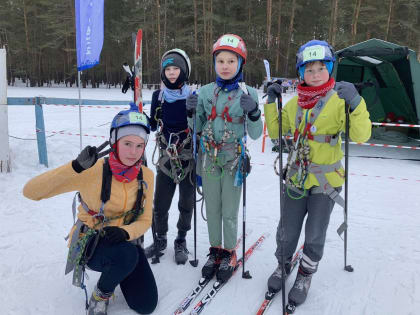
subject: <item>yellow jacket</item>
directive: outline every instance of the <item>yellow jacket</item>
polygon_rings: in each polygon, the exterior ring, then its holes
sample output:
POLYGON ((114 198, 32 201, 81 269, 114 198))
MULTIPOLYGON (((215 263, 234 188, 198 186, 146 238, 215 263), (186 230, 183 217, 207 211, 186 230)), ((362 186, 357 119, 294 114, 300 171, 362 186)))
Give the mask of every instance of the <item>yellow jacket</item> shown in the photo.
MULTIPOLYGON (((75 172, 72 167, 71 162, 52 170, 46 172, 28 181, 24 187, 23 192, 24 196, 33 200, 40 200, 52 197, 59 194, 74 191, 79 191, 83 200, 92 211, 99 212, 101 205, 101 201, 100 197, 102 185, 103 159, 101 159, 92 167, 80 173, 75 172)), ((152 210, 154 186, 154 173, 148 168, 142 165, 143 175, 143 179, 147 184, 147 189, 144 189, 144 213, 138 217, 136 221, 128 225, 123 225, 123 217, 115 220, 110 221, 107 225, 112 226, 118 226, 126 230, 130 236, 129 240, 136 239, 142 235, 150 228, 152 220, 152 210)), ((123 183, 118 181, 112 176, 111 191, 111 195, 104 208, 104 215, 107 217, 117 216, 132 209, 137 198, 138 186, 137 178, 129 183, 123 183)), ((81 205, 78 207, 78 218, 85 224, 92 228, 98 221, 85 211, 81 205)))
MULTIPOLYGON (((335 135, 341 131, 345 131, 345 104, 344 100, 339 98, 336 92, 330 98, 314 123, 316 130, 312 135, 328 135, 326 134, 335 135)), ((349 135, 352 140, 356 142, 365 142, 371 137, 371 123, 364 99, 362 97, 361 101, 354 111, 350 113, 350 130, 349 135)), ((317 164, 325 165, 329 165, 341 160, 343 156, 343 152, 341 148, 341 138, 336 145, 332 146, 328 143, 322 143, 311 140, 308 140, 310 151, 310 161, 317 164)), ((295 121, 298 105, 296 96, 286 103, 282 111, 282 133, 284 134, 290 131, 293 135, 296 128, 295 121)), ((276 103, 270 103, 264 105, 264 111, 269 137, 277 140, 279 131, 278 113, 276 103)), ((341 168, 339 172, 326 173, 326 177, 331 186, 338 187, 344 183, 344 170, 341 168)), ((310 173, 305 183, 305 188, 308 189, 314 186, 320 186, 314 175, 310 173)), ((303 108, 302 115, 303 118, 298 128, 301 134, 305 126, 305 118, 307 110, 303 108)), ((313 110, 309 109, 308 118, 313 110)))

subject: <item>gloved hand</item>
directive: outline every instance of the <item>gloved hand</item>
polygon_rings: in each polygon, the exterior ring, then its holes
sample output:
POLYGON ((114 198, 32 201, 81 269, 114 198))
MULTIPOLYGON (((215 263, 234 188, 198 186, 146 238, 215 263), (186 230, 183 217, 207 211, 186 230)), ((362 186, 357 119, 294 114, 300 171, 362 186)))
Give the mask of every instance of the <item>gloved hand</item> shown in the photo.
POLYGON ((355 109, 359 104, 361 100, 361 97, 357 91, 353 83, 348 82, 344 81, 341 81, 336 83, 335 88, 339 97, 339 98, 344 99, 346 103, 350 105, 350 107, 351 111, 356 110, 355 109))
POLYGON ((78 173, 80 173, 85 170, 91 167, 95 164, 98 159, 97 147, 93 146, 86 146, 79 154, 77 158, 76 159, 72 161, 72 166, 74 170, 78 173))
POLYGON ((186 105, 187 113, 188 117, 192 118, 197 106, 198 102, 198 95, 194 93, 194 94, 189 95, 186 100, 186 105))
POLYGON ((129 239, 129 235, 128 232, 121 228, 116 226, 108 226, 103 228, 104 235, 102 237, 103 241, 107 243, 109 245, 114 245, 120 243, 129 239))
POLYGON ((122 93, 124 93, 125 94, 131 86, 132 91, 133 89, 134 91, 134 81, 132 77, 133 76, 128 75, 125 82, 124 83, 122 87, 122 93))
POLYGON ((276 97, 277 98, 281 95, 282 89, 282 87, 277 83, 272 83, 267 89, 268 103, 272 103, 276 101, 276 97))
POLYGON ((189 111, 195 111, 196 108, 198 103, 198 95, 196 94, 192 94, 188 96, 186 100, 186 109, 189 111))
POLYGON ((258 106, 254 99, 249 95, 244 93, 244 94, 241 95, 240 100, 240 106, 245 112, 249 113, 254 111, 258 106))

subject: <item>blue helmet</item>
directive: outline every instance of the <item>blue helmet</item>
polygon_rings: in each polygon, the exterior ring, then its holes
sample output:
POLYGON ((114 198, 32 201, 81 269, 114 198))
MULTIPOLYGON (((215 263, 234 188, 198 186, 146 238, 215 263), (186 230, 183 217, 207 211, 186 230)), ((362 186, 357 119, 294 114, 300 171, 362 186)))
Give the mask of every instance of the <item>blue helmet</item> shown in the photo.
POLYGON ((111 145, 115 143, 120 138, 117 134, 119 129, 127 126, 131 126, 133 127, 138 126, 145 130, 139 133, 141 134, 145 134, 145 141, 147 142, 150 131, 150 125, 149 118, 145 114, 138 111, 136 104, 131 102, 130 105, 130 109, 121 111, 114 117, 111 123, 110 134, 110 141, 111 145))
POLYGON ((317 61, 321 61, 325 63, 327 67, 330 74, 331 74, 334 62, 336 60, 334 51, 332 47, 325 41, 317 40, 311 40, 305 44, 300 47, 296 56, 296 70, 300 72, 301 77, 303 77, 304 68, 301 72, 300 68, 307 64, 307 63, 317 61))

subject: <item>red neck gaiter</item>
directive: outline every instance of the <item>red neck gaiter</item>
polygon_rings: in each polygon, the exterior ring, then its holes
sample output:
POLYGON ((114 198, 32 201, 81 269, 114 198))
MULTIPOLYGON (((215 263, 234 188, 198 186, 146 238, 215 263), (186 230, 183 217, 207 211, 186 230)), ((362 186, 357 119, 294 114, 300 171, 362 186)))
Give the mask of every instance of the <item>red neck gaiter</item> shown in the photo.
POLYGON ((330 90, 335 86, 335 80, 331 77, 328 82, 320 86, 314 87, 304 85, 303 86, 304 82, 300 83, 297 87, 298 99, 298 104, 301 108, 306 109, 310 109, 314 107, 318 100, 325 96, 328 92, 330 90))
POLYGON ((109 155, 109 164, 111 171, 113 175, 116 179, 117 180, 121 182, 130 182, 136 178, 140 170, 142 163, 141 159, 135 164, 132 166, 127 166, 121 163, 119 159, 116 157, 115 152, 111 152, 109 155))

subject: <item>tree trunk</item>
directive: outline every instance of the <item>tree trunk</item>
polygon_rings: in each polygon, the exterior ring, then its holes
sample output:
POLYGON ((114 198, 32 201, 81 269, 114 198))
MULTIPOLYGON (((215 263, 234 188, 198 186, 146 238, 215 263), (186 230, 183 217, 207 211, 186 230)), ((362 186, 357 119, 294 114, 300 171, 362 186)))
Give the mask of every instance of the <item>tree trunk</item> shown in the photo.
POLYGON ((251 0, 248 0, 248 33, 250 37, 251 35, 251 0))
POLYGON ((292 10, 290 19, 289 30, 289 35, 286 52, 286 58, 285 71, 284 75, 287 76, 288 74, 289 55, 290 48, 293 32, 294 19, 295 15, 296 0, 293 0, 292 3, 292 10))
POLYGON ((157 18, 157 37, 158 35, 157 42, 158 53, 159 59, 161 56, 161 39, 160 16, 160 7, 159 0, 156 0, 157 18))
POLYGON ((203 50, 204 70, 204 78, 205 82, 208 82, 209 77, 208 64, 207 59, 208 61, 207 53, 208 55, 207 36, 207 19, 206 8, 205 3, 206 5, 206 0, 203 0, 202 2, 203 16, 203 46, 204 44, 203 50))
MULTIPOLYGON (((208 38, 209 42, 209 46, 207 47, 212 48, 213 46, 213 0, 210 0, 210 19, 209 32, 209 36, 208 38)), ((210 57, 210 78, 214 77, 213 76, 214 67, 213 65, 212 58, 213 58, 211 54, 207 55, 210 57)))
POLYGON ((277 44, 276 62, 275 67, 276 72, 277 74, 279 70, 280 54, 280 50, 281 32, 281 18, 282 0, 279 0, 278 8, 278 12, 277 31, 277 40, 276 38, 277 44))
POLYGON ((167 42, 166 38, 167 30, 167 0, 165 0, 165 2, 164 7, 165 5, 164 14, 164 22, 163 39, 163 46, 166 52, 167 48, 167 42))
POLYGON ((28 79, 30 75, 29 73, 28 75, 28 70, 31 68, 30 61, 31 60, 30 55, 29 33, 28 27, 27 14, 27 9, 26 2, 27 1, 23 0, 23 5, 24 25, 25 32, 26 50, 26 87, 28 87, 28 79))
POLYGON ((362 0, 355 0, 355 5, 353 18, 352 29, 351 35, 352 33, 352 39, 351 43, 354 44, 355 44, 357 32, 357 27, 359 16, 361 4, 362 0))
POLYGON ((336 38, 337 25, 338 7, 338 0, 333 0, 333 8, 332 6, 333 14, 333 18, 331 22, 331 39, 330 43, 334 48, 335 44, 336 38))
POLYGON ((197 24, 197 0, 193 0, 194 6, 194 49, 195 53, 197 53, 199 52, 198 48, 197 31, 198 33, 197 24))
POLYGON ((390 30, 390 25, 392 13, 393 4, 393 0, 390 0, 389 5, 388 15, 387 24, 386 32, 385 36, 385 40, 388 41, 389 34, 390 30))
POLYGON ((270 49, 271 33, 271 23, 272 13, 271 15, 272 9, 272 0, 267 0, 267 13, 266 11, 267 17, 267 32, 266 30, 267 36, 267 49, 270 49))

